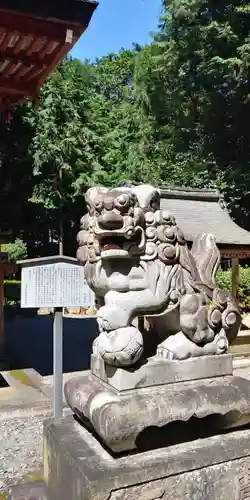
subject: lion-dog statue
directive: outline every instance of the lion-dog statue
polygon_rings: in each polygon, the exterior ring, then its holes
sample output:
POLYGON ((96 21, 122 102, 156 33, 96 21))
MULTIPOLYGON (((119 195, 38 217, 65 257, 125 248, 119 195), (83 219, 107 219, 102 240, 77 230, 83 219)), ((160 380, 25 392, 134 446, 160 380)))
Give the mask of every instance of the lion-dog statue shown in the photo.
POLYGON ((213 235, 205 234, 198 236, 190 250, 182 232, 178 227, 172 214, 160 208, 160 191, 151 185, 125 186, 110 189, 101 187, 90 188, 85 196, 88 213, 81 220, 81 229, 77 236, 79 246, 77 256, 85 268, 85 274, 87 282, 96 295, 98 307, 97 316, 100 334, 93 344, 93 353, 102 357, 107 364, 120 367, 130 367, 145 360, 145 346, 151 338, 150 356, 162 356, 169 360, 182 360, 192 357, 223 354, 227 353, 229 343, 235 339, 241 324, 241 317, 235 301, 231 295, 218 289, 214 278, 220 263, 220 254, 213 235))

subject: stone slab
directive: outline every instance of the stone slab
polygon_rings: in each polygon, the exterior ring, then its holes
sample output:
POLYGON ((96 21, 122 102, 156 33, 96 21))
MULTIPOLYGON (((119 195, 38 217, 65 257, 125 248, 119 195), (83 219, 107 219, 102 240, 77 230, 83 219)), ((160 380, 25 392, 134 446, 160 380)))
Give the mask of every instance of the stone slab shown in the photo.
POLYGON ((36 391, 24 386, 20 390, 16 388, 10 387, 6 387, 0 388, 0 412, 4 410, 6 406, 10 406, 15 407, 23 404, 27 404, 30 406, 46 402, 48 402, 48 398, 47 398, 42 394, 40 392, 36 391))
POLYGON ((59 422, 47 421, 44 428, 44 461, 45 479, 48 489, 50 500, 60 500, 65 499, 80 500, 155 500, 250 500, 250 429, 224 434, 136 454, 116 458, 108 453, 88 430, 80 425, 73 417, 66 417, 59 422))
POLYGON ((70 380, 65 384, 65 396, 69 406, 82 422, 88 422, 108 448, 116 452, 136 449, 138 439, 144 430, 151 427, 162 427, 175 422, 187 422, 193 417, 200 419, 207 417, 212 417, 210 425, 219 428, 233 427, 245 424, 250 421, 250 382, 242 378, 230 376, 149 387, 142 388, 119 392, 112 388, 87 371, 84 376, 70 380))
POLYGON ((185 381, 203 379, 215 377, 219 377, 233 374, 232 355, 208 356, 197 358, 192 358, 182 361, 171 361, 157 356, 150 358, 140 367, 124 369, 125 368, 117 368, 106 364, 102 358, 92 355, 91 360, 91 370, 94 375, 118 390, 121 391, 138 388, 185 381))

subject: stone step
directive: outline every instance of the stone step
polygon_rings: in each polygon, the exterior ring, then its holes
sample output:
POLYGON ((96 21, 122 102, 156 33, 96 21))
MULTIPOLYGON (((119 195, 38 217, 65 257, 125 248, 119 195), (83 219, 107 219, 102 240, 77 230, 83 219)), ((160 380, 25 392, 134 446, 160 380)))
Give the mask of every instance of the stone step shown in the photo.
POLYGON ((6 500, 48 500, 48 494, 47 496, 46 486, 44 482, 30 482, 32 483, 27 483, 11 487, 10 489, 6 500))
POLYGON ((43 378, 35 370, 31 369, 19 369, 15 370, 3 370, 0 372, 2 377, 5 379, 9 386, 20 390, 29 388, 29 390, 34 391, 38 391, 42 393, 40 386, 41 384, 39 380, 43 378))
MULTIPOLYGON (((51 400, 53 396, 53 375, 43 376, 34 369, 30 368, 25 369, 0 371, 0 384, 1 382, 1 377, 6 381, 6 385, 8 385, 13 388, 23 391, 24 390, 34 394, 39 393, 49 400, 51 400)), ((70 379, 82 375, 86 372, 80 371, 79 372, 65 373, 63 375, 63 386, 70 379)), ((67 404, 63 393, 63 401, 64 407, 67 407, 67 404)))

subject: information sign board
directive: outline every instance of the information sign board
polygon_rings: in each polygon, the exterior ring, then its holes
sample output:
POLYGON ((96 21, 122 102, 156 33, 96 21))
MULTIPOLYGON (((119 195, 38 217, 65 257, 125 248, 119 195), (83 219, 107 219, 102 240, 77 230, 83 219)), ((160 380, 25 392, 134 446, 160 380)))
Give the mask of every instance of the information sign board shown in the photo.
POLYGON ((62 262, 55 263, 23 267, 21 277, 21 308, 49 308, 72 307, 94 307, 95 303, 95 298, 94 294, 89 287, 86 281, 83 266, 62 262))
POLYGON ((62 311, 64 307, 82 307, 87 308, 95 305, 95 297, 88 285, 85 278, 84 269, 76 259, 65 256, 54 256, 24 260, 17 263, 21 266, 21 308, 54 308, 53 335, 53 367, 54 375, 53 398, 53 414, 55 419, 61 418, 63 411, 63 322, 62 311))

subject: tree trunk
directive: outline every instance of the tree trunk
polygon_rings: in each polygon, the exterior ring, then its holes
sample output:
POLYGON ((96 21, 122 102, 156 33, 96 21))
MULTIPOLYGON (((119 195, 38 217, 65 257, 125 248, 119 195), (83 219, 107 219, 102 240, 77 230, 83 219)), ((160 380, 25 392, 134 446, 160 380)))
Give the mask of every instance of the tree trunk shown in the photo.
POLYGON ((64 244, 63 239, 63 221, 62 216, 60 216, 59 227, 59 255, 63 255, 63 245, 64 247, 63 242, 64 244))

